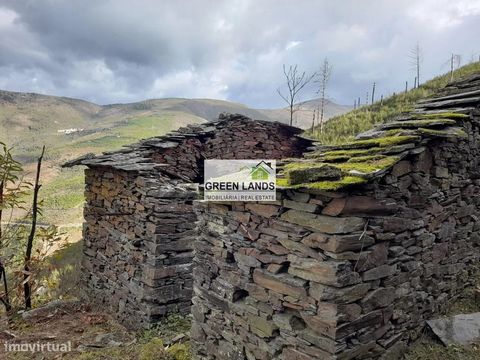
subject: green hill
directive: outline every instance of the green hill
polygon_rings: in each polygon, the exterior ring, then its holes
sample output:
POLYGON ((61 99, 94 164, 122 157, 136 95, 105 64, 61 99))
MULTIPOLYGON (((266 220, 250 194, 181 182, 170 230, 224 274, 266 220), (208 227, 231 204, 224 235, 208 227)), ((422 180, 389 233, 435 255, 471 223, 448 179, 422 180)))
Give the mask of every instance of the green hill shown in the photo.
MULTIPOLYGON (((123 104, 99 105, 82 100, 29 93, 0 91, 0 141, 12 146, 15 157, 23 163, 30 179, 34 172, 34 163, 44 144, 47 149, 42 174, 42 184, 41 195, 45 201, 41 222, 63 226, 75 238, 79 238, 79 231, 82 220, 83 194, 84 183, 82 169, 61 169, 59 164, 89 152, 97 153, 114 150, 143 138, 161 135, 191 123, 199 123, 216 119, 220 112, 241 113, 256 119, 288 121, 288 113, 287 109, 267 110, 255 110, 238 103, 209 99, 188 99, 176 98, 147 100, 139 102, 123 104)), ((332 114, 337 114, 348 110, 331 103, 327 107, 332 114)))
MULTIPOLYGON (((336 117, 331 118, 324 126, 324 132, 320 134, 320 128, 316 127, 313 131, 307 131, 306 135, 312 138, 316 139, 325 144, 337 144, 351 140, 358 134, 367 130, 371 129, 374 125, 390 121, 396 116, 402 113, 412 110, 414 104, 418 101, 429 97, 442 88, 446 86, 451 79, 450 73, 437 77, 424 83, 420 86, 407 92, 402 92, 383 100, 383 103, 377 102, 371 105, 365 106, 336 117)), ((457 79, 475 73, 480 73, 480 62, 476 62, 462 67, 453 72, 453 79, 457 79)))

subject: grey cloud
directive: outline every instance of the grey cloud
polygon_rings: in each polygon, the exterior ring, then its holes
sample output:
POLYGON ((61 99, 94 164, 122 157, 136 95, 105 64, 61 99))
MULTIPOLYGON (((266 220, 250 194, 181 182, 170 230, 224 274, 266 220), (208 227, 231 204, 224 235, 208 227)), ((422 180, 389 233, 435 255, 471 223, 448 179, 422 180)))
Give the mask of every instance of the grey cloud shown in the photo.
MULTIPOLYGON (((34 91, 82 98, 101 103, 133 101, 155 97, 219 97, 258 107, 274 107, 283 105, 275 90, 283 83, 282 64, 296 63, 307 71, 315 71, 327 55, 334 67, 329 96, 339 103, 351 104, 354 98, 361 96, 363 100, 373 81, 378 83, 378 94, 399 91, 408 78, 413 83, 413 73, 409 70, 408 51, 418 40, 424 50, 423 79, 429 78, 442 71, 442 65, 451 52, 461 53, 466 61, 473 54, 480 55, 476 39, 480 29, 480 8, 477 0, 459 0, 453 4, 447 0, 363 1, 267 0, 263 1, 243 0, 140 1, 114 0, 105 1, 85 0, 0 0, 0 88, 22 91, 34 91)), ((314 92, 311 88, 304 98, 314 97, 314 92)))

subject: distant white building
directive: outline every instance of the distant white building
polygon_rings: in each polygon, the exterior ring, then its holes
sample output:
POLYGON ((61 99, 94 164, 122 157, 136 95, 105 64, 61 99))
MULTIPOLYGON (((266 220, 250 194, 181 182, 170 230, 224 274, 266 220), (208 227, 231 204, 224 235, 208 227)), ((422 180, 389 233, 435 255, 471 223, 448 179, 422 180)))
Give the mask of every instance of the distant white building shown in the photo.
POLYGON ((57 133, 65 134, 69 135, 68 134, 79 132, 81 132, 85 129, 81 128, 82 129, 75 128, 71 128, 69 129, 65 129, 57 130, 57 133))

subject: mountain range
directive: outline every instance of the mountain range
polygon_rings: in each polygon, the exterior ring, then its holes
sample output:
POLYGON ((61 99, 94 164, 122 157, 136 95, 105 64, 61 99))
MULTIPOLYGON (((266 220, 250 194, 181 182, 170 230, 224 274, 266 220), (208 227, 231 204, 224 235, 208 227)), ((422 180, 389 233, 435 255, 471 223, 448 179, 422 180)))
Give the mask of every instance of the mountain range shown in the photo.
MULTIPOLYGON (((15 158, 23 163, 28 179, 32 180, 35 173, 35 162, 41 151, 42 145, 47 146, 42 169, 42 187, 43 211, 40 219, 43 223, 62 225, 62 229, 68 233, 71 240, 80 238, 81 221, 82 217, 84 180, 82 168, 66 169, 59 168, 61 163, 84 154, 116 150, 127 144, 134 143, 140 139, 161 135, 192 123, 200 123, 216 119, 221 112, 240 113, 256 119, 285 122, 289 123, 289 112, 285 109, 253 109, 241 104, 227 101, 208 99, 184 99, 178 98, 156 99, 124 104, 98 105, 84 100, 27 93, 0 91, 0 141, 11 147, 15 158)), ((295 125, 305 128, 310 128, 312 119, 312 109, 316 108, 318 100, 304 102, 300 110, 295 113, 295 125)), ((340 106, 328 101, 325 115, 330 116, 348 111, 351 108, 340 106)), ((27 204, 32 201, 26 198, 27 204)))
MULTIPOLYGON (((287 108, 273 109, 252 109, 242 104, 228 101, 209 99, 189 99, 177 98, 155 99, 123 104, 100 105, 83 100, 30 93, 0 91, 0 141, 6 142, 15 148, 15 153, 25 162, 32 160, 31 156, 39 151, 42 145, 46 144, 51 156, 60 150, 62 159, 69 153, 78 153, 75 149, 86 148, 95 151, 112 150, 120 145, 135 141, 140 138, 159 135, 184 125, 214 120, 221 112, 239 113, 257 119, 289 123, 289 113, 287 108)), ((306 129, 312 125, 312 111, 319 105, 319 98, 301 103, 299 110, 294 115, 294 125, 306 129)), ((325 113, 327 118, 347 112, 352 107, 339 105, 327 100, 325 113)))

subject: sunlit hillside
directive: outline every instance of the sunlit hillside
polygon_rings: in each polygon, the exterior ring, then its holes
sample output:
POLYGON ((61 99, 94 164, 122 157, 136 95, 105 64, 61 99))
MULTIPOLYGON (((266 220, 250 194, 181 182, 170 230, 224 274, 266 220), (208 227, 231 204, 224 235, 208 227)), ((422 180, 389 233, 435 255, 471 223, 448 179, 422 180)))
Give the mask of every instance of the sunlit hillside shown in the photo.
MULTIPOLYGON (((451 74, 447 73, 430 80, 424 83, 419 87, 406 92, 402 92, 383 100, 383 102, 378 101, 374 104, 362 107, 331 119, 324 126, 324 132, 320 134, 320 128, 316 127, 313 132, 309 131, 305 134, 310 137, 314 138, 325 144, 337 144, 351 139, 358 133, 371 129, 374 125, 388 121, 396 115, 412 110, 413 104, 422 99, 427 98, 446 85, 452 78, 451 74)), ((464 66, 453 72, 453 79, 457 79, 475 73, 480 73, 480 62, 476 62, 464 66)))

